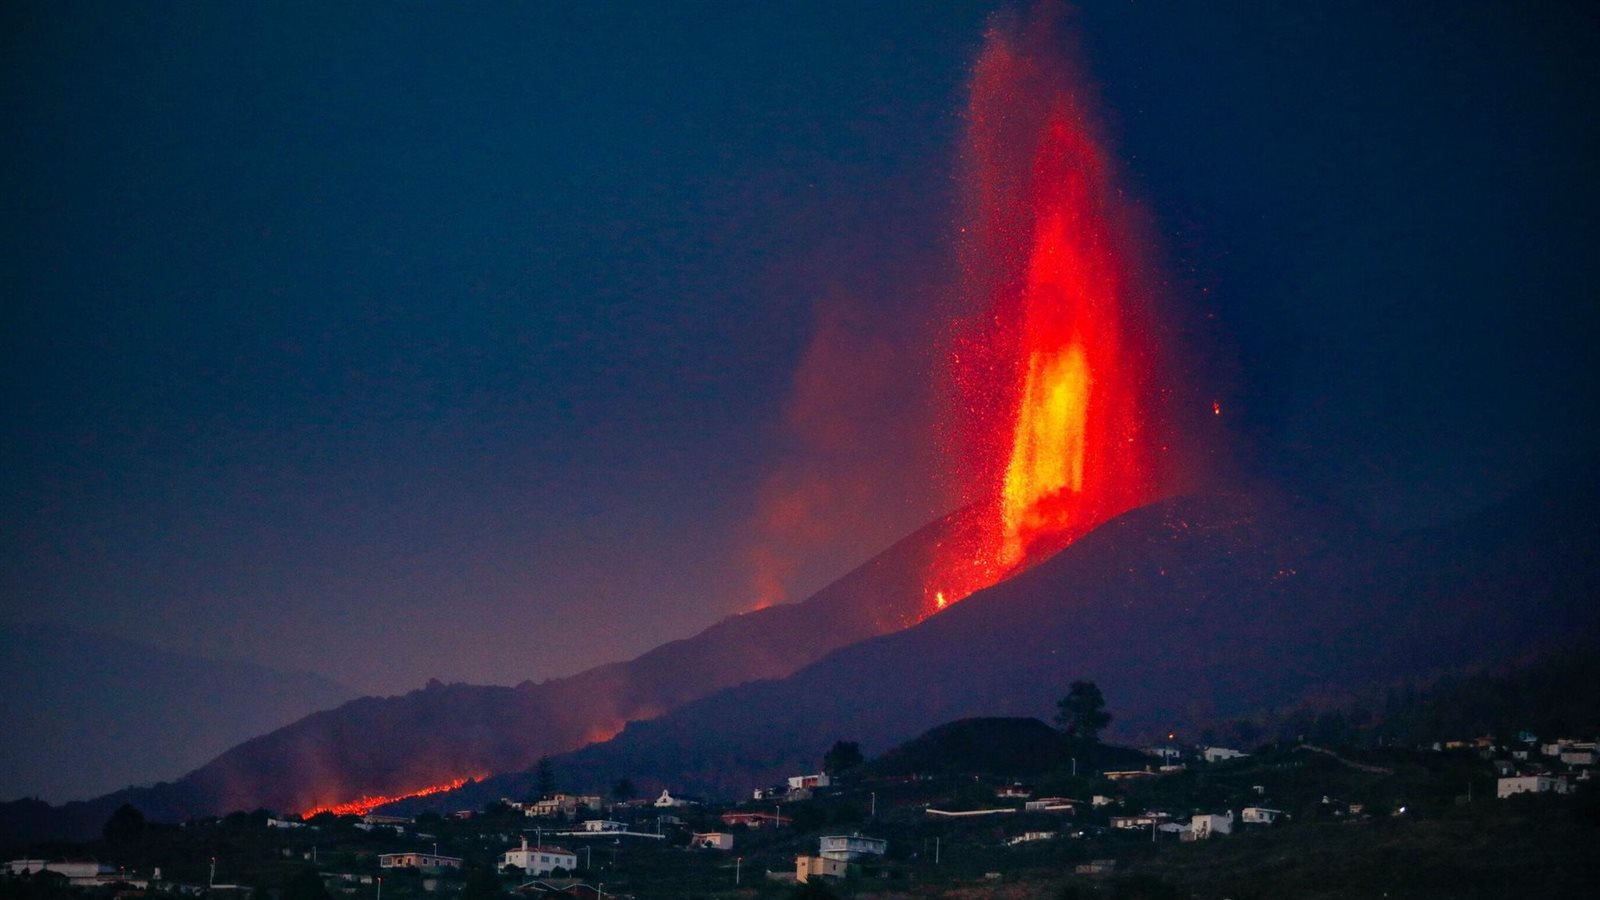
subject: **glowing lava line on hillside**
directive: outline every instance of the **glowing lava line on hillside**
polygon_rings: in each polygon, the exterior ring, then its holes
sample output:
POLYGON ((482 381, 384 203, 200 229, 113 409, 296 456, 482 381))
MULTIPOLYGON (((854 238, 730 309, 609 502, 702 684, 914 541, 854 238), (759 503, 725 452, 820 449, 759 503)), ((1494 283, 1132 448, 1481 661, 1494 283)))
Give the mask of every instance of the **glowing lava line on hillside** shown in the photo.
POLYGON ((355 800, 337 804, 315 807, 302 813, 302 819, 308 819, 325 811, 337 815, 365 815, 374 809, 397 801, 451 791, 461 787, 472 779, 468 777, 461 777, 449 782, 430 786, 414 791, 391 796, 373 795, 365 795, 355 800))
POLYGON ((1085 84, 1062 52, 1057 9, 1043 4, 1024 22, 992 27, 972 75, 966 154, 971 215, 963 232, 964 300, 974 312, 958 326, 952 364, 959 414, 949 434, 975 520, 940 547, 925 587, 927 613, 935 612, 1046 557, 1108 519, 1154 499, 1155 485, 1149 422, 1153 359, 1141 276, 1143 250, 1133 224, 1138 212, 1113 185, 1107 156, 1096 139, 1085 84))

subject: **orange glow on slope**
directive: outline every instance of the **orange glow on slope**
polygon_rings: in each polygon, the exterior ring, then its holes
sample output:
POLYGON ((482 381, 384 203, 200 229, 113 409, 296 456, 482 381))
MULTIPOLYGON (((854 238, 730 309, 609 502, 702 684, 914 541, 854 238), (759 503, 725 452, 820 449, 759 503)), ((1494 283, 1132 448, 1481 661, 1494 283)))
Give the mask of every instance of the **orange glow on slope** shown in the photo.
POLYGON ((1060 50, 1055 9, 1045 6, 1019 26, 992 28, 972 75, 966 152, 971 222, 963 231, 964 299, 971 312, 957 327, 952 363, 956 413, 946 436, 974 519, 939 547, 925 586, 929 615, 1044 558, 1110 518, 1156 498, 1151 423, 1154 348, 1142 272, 1145 252, 1133 224, 1138 212, 1112 183, 1106 154, 1096 140, 1084 85, 1060 50))
POLYGON ((336 815, 365 815, 373 809, 396 801, 440 793, 460 788, 472 778, 462 777, 449 782, 435 785, 406 793, 391 796, 369 795, 344 803, 315 807, 302 813, 302 819, 308 819, 323 812, 330 812, 336 815))

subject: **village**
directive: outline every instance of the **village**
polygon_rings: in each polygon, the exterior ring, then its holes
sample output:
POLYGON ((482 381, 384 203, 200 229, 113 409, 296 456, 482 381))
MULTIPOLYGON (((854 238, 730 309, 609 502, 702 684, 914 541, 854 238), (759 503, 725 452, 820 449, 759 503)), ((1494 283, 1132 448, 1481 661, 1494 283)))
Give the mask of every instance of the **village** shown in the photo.
MULTIPOLYGON (((626 780, 605 795, 551 791, 451 813, 282 816, 260 811, 167 826, 148 823, 131 807, 119 811, 94 845, 49 847, 5 863, 0 896, 22 900, 76 894, 116 897, 211 897, 244 900, 402 900, 434 896, 484 900, 511 896, 638 897, 1205 896, 1206 881, 1184 873, 1275 848, 1277 852, 1360 852, 1366 844, 1390 848, 1456 831, 1486 833, 1502 828, 1555 828, 1540 839, 1546 853, 1595 835, 1569 823, 1595 814, 1597 743, 1591 736, 1546 739, 1525 731, 1509 738, 1481 737, 1375 751, 1281 741, 1245 750, 1170 741, 1138 750, 1104 746, 1025 777, 983 765, 961 772, 936 763, 912 772, 861 759, 853 743, 837 741, 824 768, 718 801, 664 788, 641 797, 626 780), (1186 883, 1191 890, 1170 894, 1171 883, 1186 883), (1091 758, 1111 762, 1087 770, 1091 758)), ((955 723, 965 745, 985 739, 987 723, 1028 720, 978 720, 955 723)), ((937 743, 920 748, 924 759, 947 758, 937 743)), ((1232 876, 1249 884, 1247 868, 1232 876)))

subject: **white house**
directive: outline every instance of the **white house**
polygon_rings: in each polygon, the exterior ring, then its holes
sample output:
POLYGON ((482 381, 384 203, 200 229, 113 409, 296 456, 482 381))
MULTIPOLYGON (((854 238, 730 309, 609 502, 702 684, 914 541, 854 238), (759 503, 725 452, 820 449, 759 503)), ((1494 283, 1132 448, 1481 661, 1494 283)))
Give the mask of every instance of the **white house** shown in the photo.
POLYGON ((1074 813, 1074 801, 1068 798, 1054 797, 1044 797, 1024 801, 1024 811, 1032 812, 1074 813))
POLYGON ((1247 807, 1242 810, 1241 819, 1242 823, 1259 824, 1272 824, 1285 814, 1280 810, 1258 807, 1247 807))
POLYGON ((724 832, 708 832, 706 833, 695 833, 689 845, 692 848, 723 850, 731 850, 733 846, 733 834, 724 832))
POLYGON ((886 852, 887 840, 868 837, 858 834, 821 837, 819 843, 819 855, 824 858, 837 860, 852 861, 868 856, 883 856, 886 852))
POLYGON ((380 868, 460 869, 463 863, 463 859, 427 853, 410 852, 402 853, 380 854, 380 868))
POLYGON ((102 876, 114 876, 117 872, 115 867, 92 860, 48 861, 41 859, 18 859, 5 862, 6 873, 12 875, 49 871, 66 877, 75 885, 96 883, 102 876))
POLYGON ((559 847, 529 846, 525 836, 519 848, 510 849, 501 855, 499 865, 502 869, 508 866, 517 866, 530 876, 546 875, 559 868, 571 871, 577 868, 577 855, 571 851, 559 847))
POLYGON ((1244 752, 1229 748, 1209 746, 1202 748, 1202 756, 1205 762, 1212 763, 1247 756, 1244 752))
POLYGON ((672 808, 693 805, 699 805, 699 801, 686 797, 681 796, 677 797, 671 795, 669 790, 664 789, 659 797, 655 800, 653 805, 658 808, 672 808))
POLYGON ((597 819, 593 820, 587 820, 581 823, 581 831, 591 833, 607 833, 622 832, 626 830, 626 824, 618 821, 597 819))
POLYGON ((1597 761, 1597 752, 1592 749, 1574 749, 1562 750, 1559 756, 1560 761, 1566 764, 1574 766, 1595 766, 1597 761))
POLYGON ((1570 786, 1566 779, 1547 775, 1528 775, 1526 776, 1504 777, 1498 779, 1497 797, 1503 799, 1519 793, 1544 793, 1549 792, 1565 794, 1570 792, 1570 786))
POLYGON ((1171 817, 1166 813, 1148 811, 1137 815, 1115 816, 1111 817, 1110 822, 1112 828, 1123 830, 1135 830, 1161 824, 1171 817))
POLYGON ((792 791, 810 789, 825 788, 831 786, 831 780, 829 775, 825 773, 819 773, 787 777, 787 786, 792 791))
POLYGON ((1184 837, 1193 840, 1208 839, 1214 835, 1224 835, 1231 834, 1234 817, 1230 809, 1224 815, 1200 814, 1192 816, 1190 830, 1184 837))

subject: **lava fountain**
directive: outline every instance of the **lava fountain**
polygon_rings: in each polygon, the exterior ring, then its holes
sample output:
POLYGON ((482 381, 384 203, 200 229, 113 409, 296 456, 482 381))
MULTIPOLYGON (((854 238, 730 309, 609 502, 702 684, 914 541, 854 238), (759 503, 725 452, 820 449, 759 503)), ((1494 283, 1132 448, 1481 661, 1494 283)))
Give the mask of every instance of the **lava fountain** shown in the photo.
POLYGON ((933 613, 1055 552, 1107 519, 1157 498, 1164 431, 1152 421, 1159 404, 1150 287, 1138 210, 1114 184, 1109 157, 1095 131, 1090 92, 1065 51, 1058 9, 1043 4, 1026 18, 994 22, 972 73, 964 155, 968 211, 962 239, 964 313, 955 326, 950 359, 953 404, 945 438, 969 511, 961 527, 939 547, 925 587, 925 611, 933 613))

